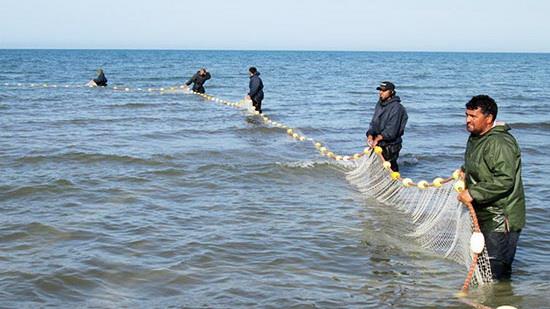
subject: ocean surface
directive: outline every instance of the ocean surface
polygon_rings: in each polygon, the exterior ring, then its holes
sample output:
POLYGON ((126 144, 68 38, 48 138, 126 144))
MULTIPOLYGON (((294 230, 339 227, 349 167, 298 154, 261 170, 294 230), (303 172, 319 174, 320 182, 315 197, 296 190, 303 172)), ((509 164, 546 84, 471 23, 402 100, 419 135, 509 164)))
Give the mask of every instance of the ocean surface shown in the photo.
POLYGON ((265 85, 264 114, 324 143, 339 154, 353 154, 365 148, 365 133, 379 93, 374 89, 381 80, 392 80, 410 116, 400 161, 402 175, 417 180, 448 176, 461 165, 467 134, 464 123, 464 104, 475 94, 489 94, 499 103, 498 119, 510 124, 523 152, 523 176, 527 197, 527 225, 521 234, 512 281, 471 290, 471 300, 493 307, 506 304, 522 308, 550 308, 550 269, 550 179, 550 54, 230 51, 27 50, 0 50, 0 308, 64 307, 111 308, 470 308, 455 297, 467 273, 463 266, 430 253, 403 237, 401 227, 409 222, 393 208, 362 196, 345 178, 347 167, 320 155, 311 144, 295 141, 283 129, 270 127, 246 111, 218 104, 190 94, 116 90, 112 88, 156 88, 180 85, 204 65, 213 76, 206 84, 208 94, 232 101, 242 100, 248 89, 247 67, 257 66, 265 85), (82 87, 101 65, 110 83, 106 89, 82 87))

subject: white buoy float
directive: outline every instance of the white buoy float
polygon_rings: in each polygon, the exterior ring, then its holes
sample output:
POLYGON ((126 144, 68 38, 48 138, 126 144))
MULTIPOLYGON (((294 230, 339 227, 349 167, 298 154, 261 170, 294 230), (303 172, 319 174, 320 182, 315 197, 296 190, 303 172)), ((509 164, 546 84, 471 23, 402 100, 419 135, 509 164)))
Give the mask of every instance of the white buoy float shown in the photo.
POLYGON ((471 251, 477 254, 480 254, 483 250, 485 246, 484 235, 480 232, 474 232, 471 237, 470 240, 470 247, 471 251))

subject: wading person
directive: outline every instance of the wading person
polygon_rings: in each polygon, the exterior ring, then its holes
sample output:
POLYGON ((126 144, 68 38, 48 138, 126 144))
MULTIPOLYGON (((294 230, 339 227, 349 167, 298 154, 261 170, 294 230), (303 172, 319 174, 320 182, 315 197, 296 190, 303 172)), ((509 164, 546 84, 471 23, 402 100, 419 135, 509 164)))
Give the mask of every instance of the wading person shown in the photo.
POLYGON ((264 97, 263 87, 264 88, 262 80, 259 76, 260 74, 255 67, 250 67, 248 71, 249 71, 250 80, 249 83, 249 90, 248 94, 245 98, 252 100, 252 104, 257 112, 262 113, 261 105, 264 97))
POLYGON ((102 87, 106 87, 107 85, 108 80, 107 79, 105 76, 103 69, 99 68, 97 71, 97 76, 96 78, 89 81, 86 85, 91 87, 95 87, 99 86, 102 87))
POLYGON ((466 147, 463 170, 465 179, 466 189, 459 194, 458 199, 464 203, 471 203, 476 211, 481 231, 484 236, 490 262, 493 278, 498 280, 509 279, 511 275, 513 262, 520 233, 525 224, 525 200, 521 174, 521 155, 519 147, 514 137, 509 133, 510 128, 507 124, 495 121, 498 109, 495 101, 487 95, 479 95, 473 97, 466 105, 466 125, 470 135, 466 147))
POLYGON ((385 160, 390 162, 392 171, 400 171, 397 162, 402 145, 402 138, 408 118, 406 110, 401 103, 400 97, 396 95, 394 84, 388 81, 384 81, 375 89, 379 90, 379 99, 376 104, 374 112, 368 131, 366 132, 367 138, 367 142, 371 147, 380 146, 382 149, 382 154, 385 160))
POLYGON ((200 93, 205 93, 204 83, 211 78, 211 77, 210 73, 205 69, 207 68, 200 68, 185 84, 185 85, 187 89, 189 85, 193 84, 192 91, 200 93))

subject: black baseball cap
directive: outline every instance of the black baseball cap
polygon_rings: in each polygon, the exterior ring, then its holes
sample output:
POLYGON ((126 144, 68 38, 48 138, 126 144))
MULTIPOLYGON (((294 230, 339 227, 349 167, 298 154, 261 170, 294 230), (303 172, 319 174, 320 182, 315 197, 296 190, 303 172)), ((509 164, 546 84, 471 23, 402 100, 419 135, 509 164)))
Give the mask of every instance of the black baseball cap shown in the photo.
POLYGON ((386 81, 384 81, 380 83, 380 85, 375 89, 378 90, 395 90, 395 86, 392 82, 386 81))

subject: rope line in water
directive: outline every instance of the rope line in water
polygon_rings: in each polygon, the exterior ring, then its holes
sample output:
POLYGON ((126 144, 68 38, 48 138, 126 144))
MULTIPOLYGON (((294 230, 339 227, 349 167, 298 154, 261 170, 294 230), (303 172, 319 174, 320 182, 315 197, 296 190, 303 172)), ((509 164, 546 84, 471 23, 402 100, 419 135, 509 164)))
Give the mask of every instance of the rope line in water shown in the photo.
MULTIPOLYGON (((382 148, 377 146, 373 148, 367 147, 361 152, 350 155, 339 155, 332 151, 327 145, 301 134, 294 128, 292 128, 280 122, 274 121, 265 115, 254 110, 253 114, 260 116, 264 123, 280 128, 285 129, 288 135, 298 141, 307 141, 312 142, 315 148, 319 151, 320 155, 336 161, 352 161, 357 160, 373 151, 381 157, 385 168, 393 180, 400 181, 406 187, 418 187, 419 189, 438 188, 444 184, 459 179, 460 170, 455 170, 452 175, 446 178, 437 177, 431 182, 423 180, 416 182, 409 178, 402 177, 400 173, 392 171, 390 162, 388 162, 381 156, 382 148)), ((241 108, 248 103, 244 99, 237 102, 232 102, 207 94, 200 93, 192 91, 186 91, 186 86, 150 87, 135 87, 113 86, 106 88, 119 92, 157 92, 161 94, 179 93, 176 91, 181 91, 184 93, 190 93, 218 103, 237 108, 241 108)), ((10 87, 35 88, 95 88, 89 86, 78 84, 66 84, 30 83, 4 83, 4 86, 10 87)))
MULTIPOLYGON (((396 181, 400 181, 404 187, 416 187, 420 189, 439 188, 446 183, 460 179, 460 170, 458 169, 453 172, 452 175, 446 178, 436 177, 431 183, 427 181, 423 180, 416 182, 409 178, 403 178, 400 173, 391 170, 391 163, 383 158, 382 153, 382 148, 378 146, 372 147, 366 147, 362 152, 349 155, 339 155, 329 149, 329 147, 320 142, 301 134, 295 129, 288 126, 280 122, 273 121, 263 113, 253 111, 252 113, 261 117, 261 118, 266 124, 285 129, 287 134, 298 141, 307 141, 312 142, 315 148, 319 151, 320 155, 325 156, 330 159, 338 161, 352 161, 357 160, 366 155, 369 155, 373 151, 382 159, 384 168, 388 171, 389 176, 396 181)), ((234 103, 206 94, 195 92, 190 92, 206 99, 234 107, 241 107, 248 102, 242 100, 234 103)))

